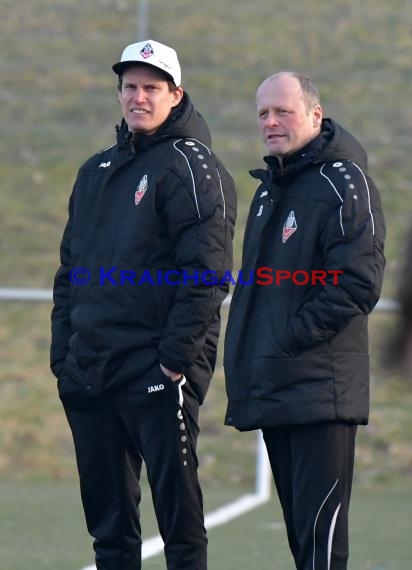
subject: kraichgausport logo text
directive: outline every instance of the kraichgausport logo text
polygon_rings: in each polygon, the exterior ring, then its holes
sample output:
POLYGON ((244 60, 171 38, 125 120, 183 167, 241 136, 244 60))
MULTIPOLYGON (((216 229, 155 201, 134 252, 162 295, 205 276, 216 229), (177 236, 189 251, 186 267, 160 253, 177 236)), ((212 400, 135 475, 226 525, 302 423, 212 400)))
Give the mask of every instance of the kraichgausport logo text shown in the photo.
POLYGON ((212 270, 202 271, 152 270, 145 270, 138 273, 132 270, 113 267, 107 269, 102 267, 98 270, 97 275, 93 275, 86 267, 74 267, 69 274, 70 281, 73 285, 82 286, 92 282, 102 286, 140 286, 147 285, 154 286, 166 285, 170 286, 205 285, 213 286, 227 284, 249 286, 255 284, 261 286, 280 285, 286 281, 290 281, 297 286, 309 285, 314 286, 321 285, 325 286, 330 285, 338 286, 339 276, 343 274, 343 270, 313 270, 309 271, 299 270, 291 271, 262 266, 255 271, 239 271, 236 277, 228 270, 222 275, 212 270))

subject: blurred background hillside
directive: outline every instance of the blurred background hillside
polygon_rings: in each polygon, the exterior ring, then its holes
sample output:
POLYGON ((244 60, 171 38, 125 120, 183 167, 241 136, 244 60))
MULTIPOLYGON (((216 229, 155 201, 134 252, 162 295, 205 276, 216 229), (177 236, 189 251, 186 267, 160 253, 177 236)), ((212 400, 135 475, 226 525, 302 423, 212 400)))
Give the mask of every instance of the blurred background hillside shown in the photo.
MULTIPOLYGON (((370 173, 380 188, 388 225, 387 261, 384 296, 390 298, 394 292, 404 237, 412 219, 411 195, 412 163, 410 159, 412 126, 412 4, 404 0, 349 0, 290 2, 286 0, 191 0, 152 0, 149 5, 149 36, 176 48, 183 68, 183 84, 210 125, 215 149, 236 179, 239 197, 239 216, 235 242, 236 265, 238 269, 245 217, 255 186, 247 171, 262 164, 263 149, 256 128, 254 98, 256 88, 267 75, 279 69, 292 69, 310 74, 320 86, 325 112, 351 131, 368 150, 370 173)), ((136 41, 137 20, 137 0, 119 0, 33 0, 29 3, 0 0, 0 119, 2 134, 0 141, 0 286, 51 288, 58 261, 59 243, 66 219, 67 203, 78 167, 89 155, 114 143, 114 127, 121 117, 116 95, 116 82, 111 67, 127 44, 136 41)), ((0 477, 74 477, 73 447, 48 367, 50 305, 4 302, 0 306, 0 477)), ((383 480, 412 474, 412 382, 404 377, 382 371, 378 358, 383 339, 394 323, 391 314, 371 317, 373 369, 371 424, 360 436, 359 475, 367 480, 383 480)), ((224 408, 223 376, 220 367, 203 414, 202 466, 205 478, 228 477, 234 482, 248 477, 246 466, 233 466, 225 451, 229 429, 222 427, 224 408), (219 457, 225 457, 223 474, 216 472, 219 457)), ((253 444, 252 437, 245 435, 229 440, 235 456, 253 444)))

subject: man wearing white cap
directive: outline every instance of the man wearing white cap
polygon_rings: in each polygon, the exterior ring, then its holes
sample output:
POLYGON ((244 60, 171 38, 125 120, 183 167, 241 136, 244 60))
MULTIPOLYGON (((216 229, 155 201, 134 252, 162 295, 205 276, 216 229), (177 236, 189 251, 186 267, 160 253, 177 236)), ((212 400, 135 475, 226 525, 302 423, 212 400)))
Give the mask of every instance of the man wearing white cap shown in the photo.
POLYGON ((55 278, 52 323, 51 368, 58 380, 58 389, 74 439, 83 504, 89 533, 93 536, 98 570, 137 570, 141 569, 140 473, 144 460, 160 532, 165 544, 167 570, 207 570, 207 541, 203 515, 202 494, 197 475, 198 413, 213 374, 220 327, 220 306, 229 289, 225 274, 232 268, 232 242, 236 212, 236 201, 233 180, 211 149, 210 132, 181 85, 181 70, 175 50, 152 39, 126 46, 120 61, 112 67, 119 79, 118 93, 123 115, 116 144, 90 158, 80 169, 69 204, 69 218, 61 243, 61 264, 55 278))

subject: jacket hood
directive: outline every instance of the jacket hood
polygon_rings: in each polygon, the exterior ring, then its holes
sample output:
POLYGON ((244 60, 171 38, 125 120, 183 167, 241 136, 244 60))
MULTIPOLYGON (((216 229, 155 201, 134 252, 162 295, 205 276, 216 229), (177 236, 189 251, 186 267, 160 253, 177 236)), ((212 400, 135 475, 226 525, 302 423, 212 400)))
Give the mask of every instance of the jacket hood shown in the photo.
POLYGON ((320 134, 311 141, 304 147, 292 154, 284 158, 282 166, 275 156, 265 156, 264 160, 268 166, 268 172, 260 169, 249 172, 254 178, 265 179, 269 175, 272 181, 282 184, 288 182, 309 165, 327 161, 350 160, 357 164, 360 168, 366 172, 367 168, 367 155, 365 150, 356 138, 347 131, 340 125, 331 119, 325 118, 322 122, 322 128, 320 134))
POLYGON ((174 108, 169 116, 153 135, 138 134, 134 135, 128 130, 127 123, 122 119, 121 125, 116 127, 117 135, 117 142, 121 150, 129 146, 131 139, 137 153, 147 148, 168 139, 191 138, 195 138, 210 148, 211 146, 211 134, 204 118, 195 108, 188 93, 185 91, 181 102, 174 108))
MULTIPOLYGON (((322 121, 322 129, 320 135, 312 142, 314 147, 312 151, 315 158, 317 153, 320 161, 350 160, 357 164, 362 170, 367 171, 367 155, 365 150, 356 138, 337 123, 327 118, 322 121)), ((309 143, 308 150, 310 151, 311 143, 309 143)))

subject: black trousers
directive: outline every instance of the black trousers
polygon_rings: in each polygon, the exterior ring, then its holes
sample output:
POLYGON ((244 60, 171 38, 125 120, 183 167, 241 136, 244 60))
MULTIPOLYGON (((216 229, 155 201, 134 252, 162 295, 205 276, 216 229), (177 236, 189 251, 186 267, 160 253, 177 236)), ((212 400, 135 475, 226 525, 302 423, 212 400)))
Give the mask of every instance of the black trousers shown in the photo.
POLYGON ((80 479, 81 494, 88 531, 94 539, 97 570, 140 570, 142 540, 139 507, 141 493, 139 481, 143 461, 145 462, 159 529, 165 544, 164 550, 168 570, 206 570, 207 535, 204 525, 202 492, 198 481, 196 449, 199 403, 187 383, 181 387, 169 379, 157 367, 137 382, 105 395, 87 399, 74 398, 62 400, 65 411, 73 436, 80 479))
POLYGON ((284 516, 290 548, 298 570, 346 570, 349 553, 348 540, 348 513, 353 475, 356 430, 358 426, 341 423, 324 423, 318 424, 287 427, 263 428, 263 433, 274 478, 284 516))

